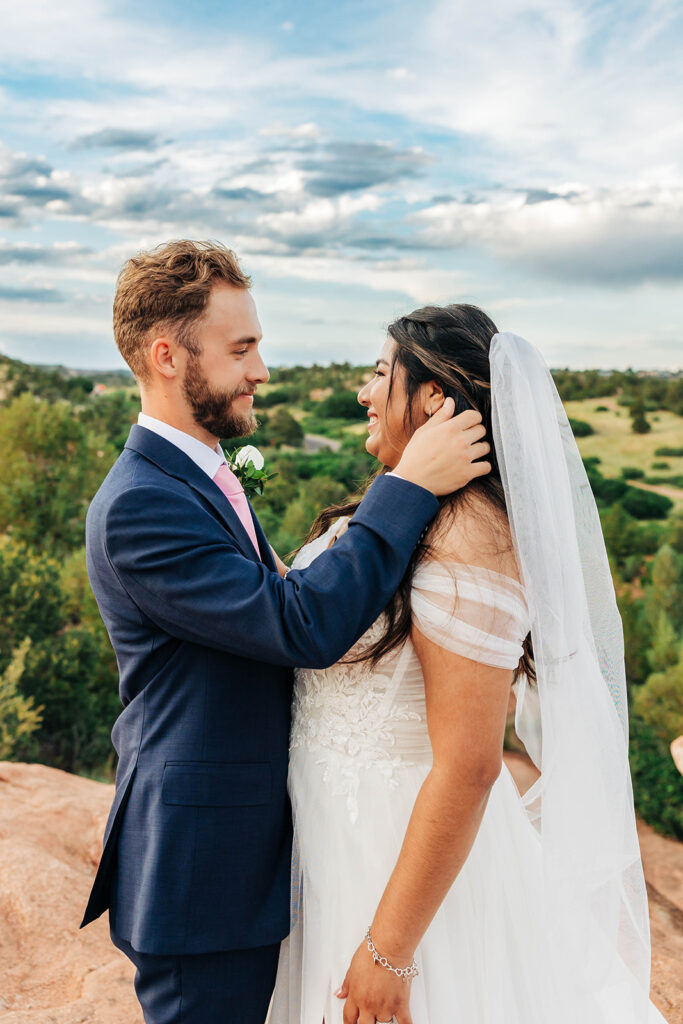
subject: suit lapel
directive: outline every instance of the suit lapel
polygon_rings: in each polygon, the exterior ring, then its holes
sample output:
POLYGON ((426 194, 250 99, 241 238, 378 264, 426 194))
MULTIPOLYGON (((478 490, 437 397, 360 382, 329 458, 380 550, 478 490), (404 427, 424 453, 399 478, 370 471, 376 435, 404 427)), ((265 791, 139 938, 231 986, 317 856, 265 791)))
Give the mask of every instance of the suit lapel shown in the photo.
POLYGON ((261 560, 270 568, 274 571, 278 571, 277 570, 270 546, 256 514, 253 509, 250 502, 248 502, 251 515, 254 526, 261 555, 261 560))
POLYGON ((197 464, 178 447, 147 428, 133 424, 125 447, 136 451, 168 474, 187 483, 207 501, 237 542, 243 554, 252 560, 258 561, 263 560, 268 564, 272 559, 269 546, 258 521, 250 508, 263 558, 260 558, 238 515, 227 498, 219 488, 197 464))

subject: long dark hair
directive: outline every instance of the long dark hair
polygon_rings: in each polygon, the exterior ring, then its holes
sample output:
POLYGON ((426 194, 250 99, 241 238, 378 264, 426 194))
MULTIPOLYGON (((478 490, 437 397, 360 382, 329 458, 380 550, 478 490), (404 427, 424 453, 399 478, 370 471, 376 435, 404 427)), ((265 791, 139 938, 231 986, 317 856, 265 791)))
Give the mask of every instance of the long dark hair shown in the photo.
MULTIPOLYGON (((397 366, 402 369, 406 394, 404 421, 407 431, 415 430, 414 415, 417 395, 421 385, 434 380, 441 388, 445 396, 454 398, 456 414, 471 408, 480 412, 487 437, 491 444, 491 397, 489 351, 491 339, 498 331, 491 319, 478 307, 464 303, 441 307, 425 307, 399 318, 389 325, 388 334, 396 343, 391 369, 387 405, 391 399, 397 366)), ((374 665, 386 654, 404 643, 411 631, 411 588, 416 566, 434 551, 428 535, 415 549, 399 587, 385 610, 386 628, 378 640, 351 661, 368 660, 374 665)), ((487 458, 492 467, 489 474, 474 479, 466 487, 439 499, 440 511, 430 535, 438 535, 454 514, 477 494, 484 500, 477 503, 477 515, 481 514, 482 504, 494 523, 508 522, 505 498, 495 451, 492 444, 487 458)), ((353 515, 361 502, 357 500, 325 509, 314 522, 308 540, 321 535, 337 517, 353 515)), ((515 674, 515 680, 522 672, 535 679, 531 638, 529 634, 524 641, 524 652, 515 674)))

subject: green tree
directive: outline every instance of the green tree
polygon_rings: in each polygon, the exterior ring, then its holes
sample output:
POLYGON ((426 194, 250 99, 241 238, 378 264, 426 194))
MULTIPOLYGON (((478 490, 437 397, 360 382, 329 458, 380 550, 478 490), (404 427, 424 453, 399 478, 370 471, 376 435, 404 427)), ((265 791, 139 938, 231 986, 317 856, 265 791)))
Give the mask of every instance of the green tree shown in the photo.
POLYGON ((33 734, 22 736, 16 745, 15 755, 72 770, 99 766, 111 755, 109 732, 120 709, 115 659, 105 630, 88 587, 83 552, 74 555, 61 565, 48 555, 36 552, 6 537, 0 544, 0 672, 5 672, 15 651, 26 637, 30 638, 20 682, 20 691, 25 698, 32 697, 43 706, 41 726, 33 734))
POLYGON ((300 447, 303 441, 303 431, 300 425, 284 407, 278 406, 269 419, 269 441, 273 446, 278 447, 285 445, 292 447, 300 447))
POLYGON ((40 727, 42 707, 35 707, 33 697, 24 697, 19 691, 19 683, 24 671, 26 657, 32 641, 27 637, 11 655, 8 665, 0 676, 0 760, 5 760, 11 757, 18 742, 29 736, 40 727))
POLYGON ((662 611, 669 618, 676 632, 683 627, 683 611, 680 592, 683 558, 668 544, 663 544, 657 552, 650 566, 650 578, 651 582, 646 591, 645 604, 647 618, 652 630, 657 629, 662 611))
POLYGON ((68 403, 60 402, 53 404, 37 400, 26 392, 0 411, 0 532, 4 531, 17 539, 59 555, 82 543, 84 524, 88 504, 113 462, 116 452, 102 439, 88 433, 68 403))
POLYGON ((667 496, 626 485, 627 489, 620 500, 627 512, 636 518, 641 520, 652 519, 663 519, 673 507, 673 503, 667 496))
POLYGON ((651 425, 647 419, 645 413, 645 405, 643 400, 639 399, 631 406, 632 428, 633 432, 641 434, 648 433, 651 429, 651 425))
POLYGON ((644 685, 635 690, 633 696, 633 710, 650 726, 657 737, 665 743, 670 744, 674 739, 683 734, 683 660, 679 657, 675 664, 671 665, 664 670, 650 675, 644 685))

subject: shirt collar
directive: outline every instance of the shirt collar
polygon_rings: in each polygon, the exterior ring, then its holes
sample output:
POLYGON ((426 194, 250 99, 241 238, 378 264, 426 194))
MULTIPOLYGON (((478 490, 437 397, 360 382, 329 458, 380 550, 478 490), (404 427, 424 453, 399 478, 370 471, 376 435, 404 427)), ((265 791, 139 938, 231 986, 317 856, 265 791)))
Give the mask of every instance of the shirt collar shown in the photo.
POLYGON ((213 450, 207 445, 185 432, 178 429, 163 421, 140 412, 138 416, 138 424, 143 427, 161 436, 184 452, 190 459, 212 479, 218 470, 226 461, 224 454, 219 444, 213 450))

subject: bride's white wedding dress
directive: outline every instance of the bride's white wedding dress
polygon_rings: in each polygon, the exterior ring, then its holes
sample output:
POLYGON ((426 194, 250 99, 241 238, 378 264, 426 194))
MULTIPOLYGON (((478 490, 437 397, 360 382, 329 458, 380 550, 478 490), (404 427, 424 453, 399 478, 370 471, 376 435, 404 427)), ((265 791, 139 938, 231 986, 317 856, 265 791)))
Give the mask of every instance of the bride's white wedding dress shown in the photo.
MULTIPOLYGON (((373 916, 398 856, 416 798, 433 762, 426 721, 423 675, 410 639, 375 665, 339 663, 326 670, 299 670, 296 675, 291 742, 290 785, 298 853, 293 872, 295 929, 283 945, 271 1016, 273 1024, 342 1024, 343 1002, 334 996, 373 916)), ((557 923, 546 919, 541 880, 541 844, 508 769, 503 765, 469 856, 415 952, 420 975, 412 982, 411 1007, 414 1024, 642 1024, 629 1007, 630 976, 619 960, 598 987, 584 984, 581 971, 562 959, 553 941, 557 923)), ((522 652, 522 641, 530 627, 524 588, 514 579, 475 565, 429 563, 420 564, 413 579, 412 606, 414 621, 423 634, 446 649, 492 666, 515 669, 522 652)), ((330 544, 345 524, 342 520, 299 552, 294 567, 303 568, 330 544)), ((359 641, 354 653, 378 639, 384 629, 382 616, 359 641)), ((652 1005, 648 1021, 664 1021, 652 1005)))

